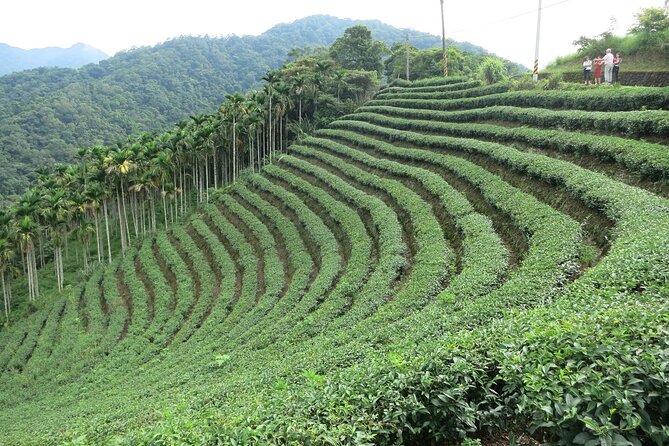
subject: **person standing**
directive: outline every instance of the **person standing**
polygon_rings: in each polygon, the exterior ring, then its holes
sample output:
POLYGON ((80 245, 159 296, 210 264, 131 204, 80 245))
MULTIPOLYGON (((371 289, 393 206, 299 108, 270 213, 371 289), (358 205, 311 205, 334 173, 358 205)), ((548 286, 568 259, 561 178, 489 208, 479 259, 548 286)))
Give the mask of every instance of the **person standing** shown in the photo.
POLYGON ((584 84, 589 85, 591 81, 592 67, 593 62, 590 60, 589 56, 585 56, 584 59, 583 64, 583 68, 584 84))
POLYGON ((614 84, 619 82, 619 71, 620 65, 622 62, 622 58, 620 54, 621 53, 616 53, 614 58, 613 61, 613 67, 612 76, 614 84))
POLYGON ((594 84, 597 85, 601 84, 602 73, 602 69, 604 64, 604 60, 600 57, 596 57, 594 60, 594 84))
POLYGON ((614 57, 610 48, 606 50, 606 53, 603 59, 604 63, 604 77, 605 83, 612 83, 613 63, 614 57))

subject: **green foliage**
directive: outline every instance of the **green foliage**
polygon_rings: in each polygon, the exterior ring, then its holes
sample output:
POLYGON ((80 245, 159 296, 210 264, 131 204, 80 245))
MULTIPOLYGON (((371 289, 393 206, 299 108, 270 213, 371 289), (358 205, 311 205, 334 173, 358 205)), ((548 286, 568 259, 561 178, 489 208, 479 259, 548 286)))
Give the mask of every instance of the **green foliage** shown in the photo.
POLYGON ((483 121, 496 119, 535 127, 554 128, 561 128, 567 130, 591 130, 605 133, 622 134, 632 138, 649 137, 654 136, 664 138, 669 137, 669 110, 651 110, 620 112, 593 112, 573 110, 555 110, 531 107, 497 106, 492 106, 484 108, 459 111, 442 111, 401 108, 378 105, 367 105, 358 109, 362 112, 369 112, 409 118, 450 122, 470 122, 483 121))
POLYGON ((374 41, 370 30, 363 25, 357 25, 346 30, 343 35, 335 40, 330 49, 331 57, 344 68, 352 70, 374 71, 381 74, 382 70, 382 58, 388 50, 386 45, 380 41, 374 41))
POLYGON ((487 58, 482 63, 479 68, 479 75, 483 82, 489 85, 501 82, 508 79, 503 63, 497 59, 491 58, 487 58))
POLYGON ((231 360, 231 356, 226 354, 218 354, 214 356, 213 366, 220 368, 224 366, 225 364, 231 360))
POLYGON ((646 437, 659 445, 668 440, 667 432, 652 419, 662 420, 668 415, 666 386, 661 376, 666 372, 666 335, 667 319, 658 308, 648 308, 644 303, 637 303, 628 308, 616 305, 604 306, 589 314, 571 314, 573 310, 552 313, 550 321, 538 323, 525 320, 512 328, 526 334, 515 338, 508 347, 501 374, 506 382, 506 391, 518 395, 517 412, 531 419, 530 429, 550 432, 558 444, 641 444, 646 437))
POLYGON ((666 10, 661 8, 645 8, 635 15, 636 23, 627 31, 631 34, 644 33, 661 33, 669 29, 669 16, 666 10))
MULTIPOLYGON (((480 66, 489 58, 500 60, 508 76, 514 75, 527 70, 522 67, 509 61, 479 53, 472 53, 461 50, 453 45, 448 47, 448 56, 449 76, 457 77, 464 76, 472 78, 478 75, 480 66)), ((442 51, 436 48, 421 50, 409 46, 409 66, 410 80, 416 80, 441 76, 443 72, 443 60, 442 51)), ((390 79, 406 78, 407 50, 406 44, 395 44, 390 51, 390 57, 385 60, 385 74, 390 79)))
POLYGON ((561 85, 563 81, 563 77, 562 73, 558 72, 551 74, 546 83, 545 88, 549 90, 553 90, 558 89, 561 85))
MULTIPOLYGON (((280 71, 268 73, 265 91, 227 101, 216 116, 196 116, 165 135, 142 135, 115 149, 82 150, 80 167, 41 173, 41 183, 8 214, 0 213, 0 235, 7 236, 19 227, 21 253, 34 231, 51 227, 36 209, 61 200, 63 191, 110 190, 78 202, 85 211, 72 223, 104 224, 103 214, 110 216, 115 246, 126 231, 126 247, 115 247, 111 264, 93 267, 85 281, 56 293, 51 268, 37 270, 50 298, 33 301, 31 313, 14 316, 0 331, 1 440, 15 445, 108 444, 135 446, 151 444, 324 445, 477 444, 508 432, 533 436, 533 441, 556 444, 666 444, 668 419, 669 201, 651 185, 634 186, 631 177, 648 175, 661 182, 666 176, 666 109, 639 111, 645 104, 665 109, 666 89, 508 91, 508 83, 486 86, 462 77, 397 82, 360 110, 281 151, 279 122, 314 119, 336 84, 335 69, 319 56, 302 54, 280 71), (230 176, 232 166, 249 170, 216 194, 210 191, 213 175, 230 176), (267 154, 269 136, 264 109, 271 110, 278 152, 267 154), (603 223, 607 241, 596 245, 590 219, 603 223), (252 147, 262 149, 261 161, 246 161, 252 147), (611 169, 623 169, 625 177, 611 178, 611 169), (237 159, 227 150, 235 143, 241 158, 237 159), (38 192, 55 187, 55 194, 42 197, 38 192), (253 113, 258 113, 257 127, 249 127, 253 113), (173 164, 163 157, 178 153, 173 164)), ((44 244, 48 261, 55 250, 50 241, 44 244)), ((71 241, 78 252, 87 238, 71 241)), ((48 211, 47 218, 67 215, 48 211)))
MULTIPOLYGON (((658 88, 650 87, 622 87, 613 89, 606 89, 602 91, 585 90, 571 91, 519 91, 504 93, 491 94, 479 97, 445 100, 419 99, 377 99, 370 101, 368 105, 382 105, 407 108, 440 110, 445 111, 460 109, 469 109, 503 105, 507 106, 548 108, 553 109, 571 109, 593 111, 666 110, 669 106, 669 87, 658 88)), ((508 90, 510 85, 503 83, 487 87, 487 91, 494 91, 497 87, 501 90, 508 90)))
MULTIPOLYGON (((613 160, 624 165, 638 174, 658 179, 666 178, 669 174, 669 155, 663 145, 625 139, 618 137, 583 134, 579 132, 569 132, 558 130, 541 130, 523 127, 511 128, 493 125, 470 123, 466 124, 434 122, 441 119, 440 112, 428 111, 420 116, 428 120, 412 120, 401 118, 393 118, 366 112, 364 108, 352 118, 393 128, 417 131, 427 131, 439 134, 473 138, 482 138, 497 141, 508 141, 528 144, 533 147, 550 149, 570 153, 593 154, 603 161, 613 160)), ((476 116, 473 112, 468 116, 476 116)))
POLYGON ((587 55, 593 58, 597 56, 603 56, 609 47, 615 53, 622 53, 624 67, 632 67, 637 70, 662 71, 669 69, 667 62, 669 54, 669 18, 666 11, 660 8, 645 8, 635 15, 636 21, 625 36, 617 36, 608 31, 593 37, 581 36, 572 43, 577 49, 576 53, 559 57, 549 64, 548 68, 561 70, 580 71, 582 58, 587 55))
MULTIPOLYGON (((36 178, 34 169, 60 162, 75 161, 77 148, 101 145, 114 145, 132 135, 146 132, 167 130, 177 122, 202 113, 213 113, 225 99, 226 94, 263 87, 260 78, 270 69, 277 69, 285 62, 287 54, 296 47, 305 48, 327 47, 348 28, 359 22, 326 16, 314 16, 289 24, 279 25, 258 36, 214 38, 208 37, 178 37, 151 48, 143 47, 120 53, 97 64, 90 64, 79 69, 41 68, 0 77, 0 205, 14 200, 28 188, 30 181, 36 178)), ((403 31, 375 21, 364 22, 376 38, 389 44, 403 38, 403 31)), ((421 48, 439 45, 438 37, 416 32, 416 45, 421 48)), ((346 97, 365 97, 356 85, 356 91, 346 97)), ((347 112, 352 111, 354 104, 348 104, 347 112)), ((330 112, 328 119, 332 120, 335 112, 330 112)))

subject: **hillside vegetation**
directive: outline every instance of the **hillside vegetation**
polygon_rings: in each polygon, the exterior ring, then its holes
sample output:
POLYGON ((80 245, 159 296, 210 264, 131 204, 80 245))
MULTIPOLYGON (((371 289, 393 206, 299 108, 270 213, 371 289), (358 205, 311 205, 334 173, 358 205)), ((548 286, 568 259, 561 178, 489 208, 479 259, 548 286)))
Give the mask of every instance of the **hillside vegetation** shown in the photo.
POLYGON ((608 30, 594 37, 582 36, 572 43, 577 47, 577 52, 566 56, 560 57, 547 66, 548 71, 582 71, 583 57, 587 55, 592 59, 603 56, 609 47, 615 53, 621 53, 623 58, 622 71, 669 71, 669 17, 665 10, 657 8, 647 8, 639 12, 636 16, 636 22, 625 36, 617 36, 608 30))
MULTIPOLYGON (((72 160, 78 148, 102 144, 111 145, 131 135, 147 131, 168 129, 176 122, 201 113, 212 113, 224 100, 226 94, 258 87, 260 78, 268 71, 277 69, 285 62, 290 51, 299 47, 328 47, 353 24, 364 24, 372 31, 374 38, 390 44, 405 39, 405 31, 374 21, 355 21, 326 16, 313 16, 288 24, 278 25, 259 36, 195 37, 178 37, 153 47, 136 48, 116 55, 97 64, 91 64, 79 69, 41 68, 0 77, 0 200, 23 192, 34 177, 33 170, 39 167, 72 160)), ((411 31, 412 43, 420 49, 438 46, 440 41, 437 36, 411 31)), ((468 50, 482 53, 483 49, 464 43, 468 50)))
MULTIPOLYGON (((23 305, 26 315, 0 331, 0 443, 9 445, 88 444, 144 445, 153 444, 439 444, 454 441, 523 441, 522 435, 557 444, 661 445, 668 442, 669 358, 669 203, 666 183, 669 172, 669 88, 619 88, 614 91, 508 91, 508 83, 485 86, 460 78, 440 78, 388 87, 363 107, 282 151, 273 139, 278 129, 261 127, 264 168, 235 175, 236 168, 216 162, 209 151, 221 134, 236 130, 235 120, 195 122, 171 137, 174 149, 189 153, 164 174, 185 181, 180 191, 128 188, 134 172, 145 168, 132 151, 93 161, 108 173, 110 194, 88 209, 85 219, 104 227, 107 214, 111 222, 114 258, 90 269, 85 279, 23 305), (224 169, 235 183, 220 191, 210 190, 224 169)), ((155 139, 136 140, 137 154, 157 146, 155 139)), ((53 272, 48 268, 35 270, 42 284, 53 272)), ((64 247, 58 258, 75 263, 64 247)))

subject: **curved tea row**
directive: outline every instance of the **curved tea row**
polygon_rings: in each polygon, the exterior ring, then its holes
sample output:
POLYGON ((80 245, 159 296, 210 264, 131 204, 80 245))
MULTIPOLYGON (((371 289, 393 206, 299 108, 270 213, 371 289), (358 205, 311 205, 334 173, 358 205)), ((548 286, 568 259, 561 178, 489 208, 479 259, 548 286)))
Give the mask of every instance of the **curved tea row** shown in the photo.
MULTIPOLYGON (((667 435, 658 428, 667 411, 659 404, 667 389, 646 393, 645 405, 659 408, 633 427, 625 428, 622 415, 596 420, 596 408, 584 406, 578 394, 546 396, 521 379, 549 379, 550 367, 536 377, 527 368, 535 358, 527 350, 542 335, 546 346, 571 328, 554 328, 552 316, 586 322, 571 325, 573 334, 596 327, 631 344, 639 333, 615 328, 643 308, 639 324, 647 342, 638 357, 662 347, 658 317, 667 307, 669 259, 669 203, 667 199, 669 90, 652 88, 596 92, 510 92, 507 85, 484 86, 465 79, 448 79, 387 88, 366 106, 294 146, 274 164, 232 186, 183 222, 144 240, 106 268, 95 270, 87 281, 40 307, 31 317, 0 333, 0 430, 15 444, 58 444, 82 434, 89 443, 103 443, 118 433, 127 433, 120 444, 142 444, 173 432, 241 443, 326 442, 416 443, 478 435, 486 428, 509 429, 502 421, 514 417, 519 426, 541 433, 546 440, 621 438, 633 441, 663 441, 667 435), (580 417, 540 412, 546 401, 568 405, 580 417), (594 307, 612 316, 604 322, 591 314, 594 307), (196 419, 190 427, 178 423, 196 419)), ((602 368, 581 358, 582 381, 571 386, 577 391, 602 368)), ((631 402, 626 412, 631 418, 642 412, 631 402)), ((583 355, 598 357, 584 340, 583 355)), ((644 373, 667 366, 659 361, 644 373)), ((663 386, 649 381, 643 391, 663 386)), ((557 367, 557 375, 574 364, 557 367)))

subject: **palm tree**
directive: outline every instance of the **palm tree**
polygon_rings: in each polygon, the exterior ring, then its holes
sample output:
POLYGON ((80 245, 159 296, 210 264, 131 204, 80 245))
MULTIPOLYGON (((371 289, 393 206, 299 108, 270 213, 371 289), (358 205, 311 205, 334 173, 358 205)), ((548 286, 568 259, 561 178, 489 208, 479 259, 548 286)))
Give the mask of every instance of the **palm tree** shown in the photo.
POLYGON ((340 98, 342 89, 346 82, 345 83, 346 74, 345 70, 340 69, 335 72, 334 75, 335 86, 337 94, 337 102, 341 102, 340 98))
POLYGON ((231 119, 232 127, 232 180, 235 184, 238 173, 237 139, 237 122, 243 111, 243 105, 245 98, 239 92, 234 94, 227 94, 225 106, 229 119, 231 119))
POLYGON ((42 197, 37 190, 34 188, 27 191, 21 198, 17 206, 14 210, 14 219, 12 223, 12 233, 16 239, 16 245, 18 245, 25 256, 25 269, 28 280, 29 294, 30 301, 34 301, 39 295, 39 286, 38 282, 34 240, 39 236, 40 230, 36 215, 41 206, 42 197))
POLYGON ((315 71, 323 76, 327 76, 330 72, 332 68, 334 65, 334 61, 330 59, 325 59, 321 60, 317 60, 315 67, 315 71))
POLYGON ((25 215, 15 222, 15 228, 14 232, 19 245, 22 251, 25 255, 25 264, 28 281, 29 297, 29 301, 35 301, 39 294, 39 288, 36 263, 34 240, 38 232, 38 226, 30 215, 25 215))
POLYGON ((256 160, 259 166, 262 158, 263 161, 267 152, 267 139, 266 126, 267 112, 268 112, 266 104, 267 100, 267 95, 265 91, 262 90, 258 91, 253 91, 248 95, 249 107, 249 113, 255 113, 260 117, 262 122, 257 126, 258 132, 256 148, 256 160))
POLYGON ((2 237, 0 240, 0 278, 3 294, 4 309, 7 321, 8 323, 9 313, 11 310, 11 286, 9 281, 7 281, 6 274, 11 267, 15 256, 14 250, 8 238, 2 237))
POLYGON ((297 73, 293 78, 291 87, 298 98, 298 121, 301 127, 302 121, 302 95, 305 89, 306 83, 306 79, 304 75, 297 73))
POLYGON ((131 158, 132 152, 124 147, 117 147, 105 160, 106 170, 107 174, 111 174, 115 183, 117 207, 119 221, 122 251, 125 254, 129 243, 129 228, 126 207, 125 193, 126 177, 134 167, 134 163, 131 158))
POLYGON ((67 198, 65 190, 61 189, 54 189, 51 194, 46 196, 46 211, 43 215, 45 216, 48 223, 47 229, 51 234, 51 240, 54 253, 54 264, 58 289, 62 291, 64 283, 64 276, 62 250, 63 245, 67 237, 67 228, 69 223, 72 210, 72 202, 67 198))
POLYGON ((263 114, 261 109, 251 103, 247 114, 245 118, 245 125, 248 130, 249 156, 249 165, 252 172, 255 172, 255 164, 257 164, 260 169, 260 147, 259 134, 263 124, 264 120, 263 114))
POLYGON ((284 142, 286 131, 289 110, 293 107, 293 102, 291 96, 291 90, 290 86, 282 82, 276 86, 277 95, 275 111, 279 125, 279 129, 280 151, 283 152, 284 146, 284 142))
MULTIPOLYGON (((89 205, 94 217, 96 226, 96 232, 99 233, 99 224, 97 214, 101 206, 105 222, 106 241, 107 246, 108 262, 112 263, 111 239, 110 232, 108 206, 109 194, 107 190, 101 182, 94 181, 87 184, 85 192, 89 205)), ((102 262, 102 253, 104 250, 102 242, 100 239, 98 246, 98 258, 99 262, 102 262)))
POLYGON ((274 145, 272 127, 272 99, 274 92, 274 85, 280 81, 280 77, 278 71, 270 71, 261 79, 265 80, 268 84, 267 85, 267 92, 269 104, 268 106, 269 114, 268 122, 269 124, 268 134, 269 144, 269 151, 270 163, 274 153, 274 145))

